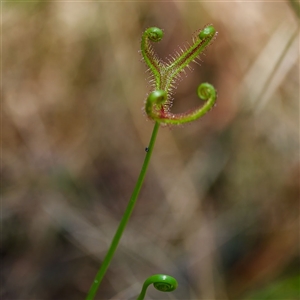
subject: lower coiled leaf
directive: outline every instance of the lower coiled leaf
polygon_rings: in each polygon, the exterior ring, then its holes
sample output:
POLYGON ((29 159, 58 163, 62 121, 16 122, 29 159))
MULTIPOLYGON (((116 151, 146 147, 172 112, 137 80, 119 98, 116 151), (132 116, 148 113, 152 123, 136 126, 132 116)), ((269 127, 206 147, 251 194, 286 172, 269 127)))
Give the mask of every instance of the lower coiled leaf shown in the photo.
POLYGON ((169 292, 173 291, 177 288, 178 284, 176 279, 174 277, 167 275, 160 274, 156 274, 156 275, 151 276, 145 280, 144 284, 141 292, 137 299, 138 300, 143 300, 145 296, 147 288, 149 287, 149 285, 153 284, 156 289, 162 292, 169 292))
POLYGON ((184 113, 173 114, 163 105, 167 100, 167 93, 162 90, 158 90, 154 91, 148 96, 145 107, 145 110, 149 118, 163 124, 178 125, 190 122, 195 120, 201 117, 207 113, 215 104, 217 96, 215 88, 211 84, 207 83, 203 83, 199 85, 197 92, 200 99, 207 101, 204 105, 196 108, 184 113))

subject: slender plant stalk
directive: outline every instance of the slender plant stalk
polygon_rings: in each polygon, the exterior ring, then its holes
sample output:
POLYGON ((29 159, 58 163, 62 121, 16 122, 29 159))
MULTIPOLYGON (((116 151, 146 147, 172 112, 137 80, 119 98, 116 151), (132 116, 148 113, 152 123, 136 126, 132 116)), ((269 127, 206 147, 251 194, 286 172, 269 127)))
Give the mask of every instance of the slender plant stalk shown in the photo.
POLYGON ((145 177, 153 150, 155 142, 159 127, 160 126, 157 121, 154 126, 149 145, 147 148, 147 152, 135 187, 124 214, 121 220, 118 228, 111 243, 110 247, 95 278, 87 295, 86 300, 90 300, 94 299, 100 284, 108 268, 113 257, 126 226, 134 208, 145 177))
MULTIPOLYGON (((207 25, 203 29, 198 31, 193 38, 193 44, 184 50, 180 48, 180 55, 178 52, 167 64, 158 58, 150 42, 159 42, 163 36, 163 31, 156 27, 149 28, 144 32, 141 42, 141 54, 152 75, 151 79, 153 90, 149 95, 145 103, 145 111, 150 119, 154 120, 155 123, 149 145, 146 149, 146 155, 135 187, 124 214, 121 220, 109 249, 95 278, 87 295, 86 300, 93 300, 113 257, 133 210, 144 180, 150 160, 160 124, 165 125, 178 125, 193 121, 201 117, 205 114, 214 106, 216 99, 216 92, 213 86, 207 83, 201 84, 198 88, 198 96, 207 102, 202 106, 184 113, 174 114, 170 112, 173 91, 176 86, 176 82, 189 66, 190 63, 196 60, 199 56, 215 38, 217 34, 215 28, 211 25, 207 25)), ((138 299, 143 299, 145 295, 147 287, 153 283, 158 290, 166 292, 174 290, 177 286, 177 282, 174 278, 167 275, 158 274, 150 277, 146 280, 141 293, 138 299)))

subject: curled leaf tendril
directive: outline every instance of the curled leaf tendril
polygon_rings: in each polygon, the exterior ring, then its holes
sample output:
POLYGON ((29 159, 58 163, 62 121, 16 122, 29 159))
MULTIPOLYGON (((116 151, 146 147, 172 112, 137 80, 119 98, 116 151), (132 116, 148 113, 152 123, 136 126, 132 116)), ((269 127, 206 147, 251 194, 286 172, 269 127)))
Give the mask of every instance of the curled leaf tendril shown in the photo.
POLYGON ((161 274, 157 274, 151 276, 146 279, 143 285, 141 292, 138 297, 137 300, 143 300, 146 294, 146 291, 148 287, 152 284, 158 290, 162 292, 169 292, 173 291, 177 288, 178 284, 176 279, 174 277, 167 275, 161 274))
POLYGON ((156 27, 152 27, 147 29, 144 33, 142 37, 141 46, 141 51, 143 58, 145 62, 148 66, 153 75, 153 78, 157 84, 155 86, 157 89, 160 84, 161 80, 160 70, 163 66, 162 62, 158 59, 158 57, 149 41, 155 42, 159 42, 162 39, 163 35, 163 31, 160 29, 156 27))
POLYGON ((203 106, 192 109, 184 113, 173 114, 169 111, 172 105, 172 96, 176 87, 176 81, 186 72, 186 68, 190 68, 190 63, 196 61, 201 53, 213 42, 216 37, 217 33, 215 29, 212 25, 207 25, 201 30, 197 31, 193 38, 193 44, 182 49, 169 59, 167 63, 159 59, 150 42, 157 42, 161 40, 163 36, 163 31, 155 26, 147 29, 142 36, 141 49, 142 56, 152 75, 150 81, 152 84, 153 89, 148 96, 145 105, 145 111, 149 118, 161 124, 175 125, 182 124, 196 120, 208 112, 214 106, 217 96, 215 89, 211 84, 205 83, 199 85, 198 90, 198 96, 207 102, 203 106))

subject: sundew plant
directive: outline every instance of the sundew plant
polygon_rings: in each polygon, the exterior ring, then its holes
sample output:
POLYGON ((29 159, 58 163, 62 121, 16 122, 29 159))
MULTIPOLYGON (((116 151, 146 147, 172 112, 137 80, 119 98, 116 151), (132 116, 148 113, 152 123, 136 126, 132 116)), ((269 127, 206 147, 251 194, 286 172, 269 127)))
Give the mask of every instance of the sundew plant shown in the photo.
MULTIPOLYGON (((153 150, 158 131, 161 125, 175 126, 191 122, 198 119, 204 115, 215 105, 216 97, 216 92, 213 86, 208 83, 204 83, 200 84, 197 90, 199 97, 206 102, 198 107, 182 113, 175 114, 171 112, 174 90, 177 87, 178 81, 186 72, 192 62, 198 62, 201 54, 215 39, 217 35, 215 28, 211 25, 207 25, 202 29, 197 31, 192 38, 192 43, 174 54, 167 62, 160 59, 155 52, 151 42, 159 42, 163 37, 163 32, 160 28, 154 27, 149 28, 143 33, 141 41, 141 54, 150 74, 150 83, 152 88, 145 102, 145 111, 148 118, 154 121, 154 126, 148 147, 145 148, 146 152, 144 162, 131 197, 107 253, 87 295, 86 300, 93 300, 113 257, 126 226, 129 220, 135 205, 145 177, 153 150)), ((156 289, 163 292, 169 292, 175 290, 178 285, 176 279, 171 276, 162 274, 157 274, 147 278, 137 299, 140 300, 144 299, 148 286, 153 284, 156 289)))

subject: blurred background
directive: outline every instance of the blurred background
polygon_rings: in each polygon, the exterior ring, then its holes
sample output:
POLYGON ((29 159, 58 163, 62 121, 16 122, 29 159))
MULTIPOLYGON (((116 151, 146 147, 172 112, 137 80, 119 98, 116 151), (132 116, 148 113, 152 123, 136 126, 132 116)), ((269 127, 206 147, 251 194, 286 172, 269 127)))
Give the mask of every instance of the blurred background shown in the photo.
POLYGON ((143 115, 142 108, 149 89, 146 70, 139 53, 141 36, 146 27, 156 26, 164 29, 164 39, 154 47, 161 58, 167 57, 191 39, 194 32, 212 22, 218 32, 218 37, 202 56, 202 66, 192 65, 194 69, 178 86, 172 112, 183 112, 200 104, 195 91, 201 82, 211 82, 218 91, 217 106, 203 118, 186 126, 160 129, 147 176, 134 212, 98 293, 97 299, 135 299, 145 279, 154 273, 167 273, 177 278, 179 286, 175 292, 162 294, 150 287, 146 299, 258 299, 284 300, 299 299, 299 72, 299 2, 216 2, 76 2, 2 2, 2 189, 1 300, 84 299, 105 254, 130 197, 140 170, 154 124, 143 115))

